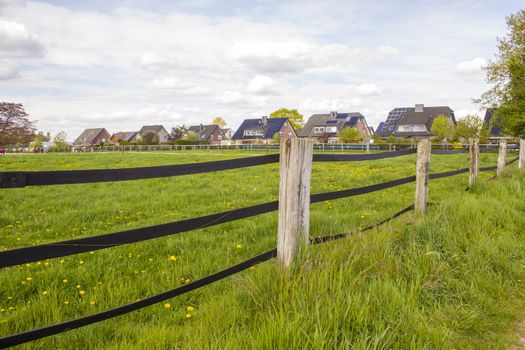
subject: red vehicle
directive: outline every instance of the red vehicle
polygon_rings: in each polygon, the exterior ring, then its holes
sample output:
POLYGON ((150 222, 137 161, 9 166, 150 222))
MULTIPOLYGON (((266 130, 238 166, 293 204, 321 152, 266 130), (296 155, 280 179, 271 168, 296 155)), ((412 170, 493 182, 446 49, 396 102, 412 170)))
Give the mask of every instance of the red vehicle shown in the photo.
POLYGON ((0 147, 0 154, 6 154, 6 149, 4 147, 0 147))

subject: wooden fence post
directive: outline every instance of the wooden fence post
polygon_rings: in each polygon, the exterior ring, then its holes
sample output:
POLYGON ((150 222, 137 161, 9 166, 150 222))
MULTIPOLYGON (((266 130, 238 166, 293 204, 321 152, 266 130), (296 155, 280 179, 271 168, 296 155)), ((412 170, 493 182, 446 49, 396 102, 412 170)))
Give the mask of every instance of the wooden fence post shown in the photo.
POLYGON ((426 209, 429 179, 430 162, 431 144, 430 140, 421 140, 418 145, 417 152, 416 175, 416 184, 415 199, 414 206, 416 214, 424 214, 426 209))
POLYGON ((469 151, 470 156, 469 177, 469 188, 473 186, 475 183, 477 179, 479 172, 479 139, 472 139, 470 140, 469 151))
POLYGON ((309 217, 310 195, 310 184, 313 150, 313 140, 305 139, 288 139, 281 142, 280 153, 280 176, 279 199, 278 226, 278 235, 277 254, 278 262, 281 267, 288 267, 293 261, 302 243, 303 244, 308 244, 309 238, 309 217))
POLYGON ((525 140, 520 139, 520 158, 518 162, 518 168, 523 169, 525 169, 525 140))
POLYGON ((499 176, 504 171, 506 159, 507 145, 507 140, 502 139, 501 141, 500 139, 499 150, 498 160, 497 167, 497 175, 499 176))

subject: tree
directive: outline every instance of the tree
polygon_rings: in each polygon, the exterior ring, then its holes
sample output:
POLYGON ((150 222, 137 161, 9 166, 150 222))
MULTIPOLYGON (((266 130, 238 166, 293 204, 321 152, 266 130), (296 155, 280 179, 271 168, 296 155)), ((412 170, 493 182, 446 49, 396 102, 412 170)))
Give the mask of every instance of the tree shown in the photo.
POLYGON ((42 137, 39 132, 39 134, 37 134, 32 142, 31 141, 30 147, 34 149, 39 149, 43 147, 43 142, 42 137))
POLYGON ((281 108, 269 114, 269 118, 288 118, 288 119, 293 127, 293 128, 297 130, 302 128, 304 125, 303 115, 299 113, 296 109, 291 109, 281 108))
POLYGON ((518 137, 525 138, 525 9, 520 11, 507 17, 506 22, 509 30, 507 34, 504 38, 498 38, 498 52, 494 61, 490 61, 485 68, 487 82, 493 87, 475 101, 485 108, 496 107, 494 117, 503 127, 505 133, 518 137))
POLYGON ((349 127, 347 127, 342 129, 339 133, 339 138, 340 142, 344 143, 361 142, 363 139, 363 135, 355 128, 349 127))
POLYGON ((220 127, 220 128, 224 128, 227 124, 225 120, 221 117, 217 116, 212 121, 212 125, 216 125, 220 127))
POLYGON ((442 115, 438 115, 434 120, 432 124, 431 130, 431 134, 437 137, 439 141, 443 142, 445 139, 450 140, 454 135, 454 124, 448 116, 442 115))
POLYGON ((0 145, 4 144, 28 143, 32 141, 34 137, 35 128, 34 125, 34 121, 29 120, 29 116, 25 111, 23 105, 18 103, 0 102, 0 145))
POLYGON ((67 147, 67 135, 64 131, 60 131, 62 132, 57 133, 53 139, 54 147, 59 150, 65 150, 67 147))
POLYGON ((187 133, 188 129, 184 124, 172 128, 172 130, 171 134, 174 140, 178 140, 182 138, 187 133))
POLYGON ((275 133, 272 139, 272 143, 275 143, 280 144, 281 142, 281 136, 278 132, 276 133, 275 133))
POLYGON ((198 133, 194 132, 188 132, 185 139, 189 141, 200 141, 200 138, 198 133))
POLYGON ((152 131, 146 131, 141 137, 142 144, 147 145, 158 145, 160 142, 160 138, 158 134, 152 131))
POLYGON ((465 140, 472 138, 478 138, 482 142, 486 141, 490 135, 490 131, 489 130, 484 122, 478 115, 474 114, 475 115, 468 115, 458 120, 455 130, 456 136, 465 140))

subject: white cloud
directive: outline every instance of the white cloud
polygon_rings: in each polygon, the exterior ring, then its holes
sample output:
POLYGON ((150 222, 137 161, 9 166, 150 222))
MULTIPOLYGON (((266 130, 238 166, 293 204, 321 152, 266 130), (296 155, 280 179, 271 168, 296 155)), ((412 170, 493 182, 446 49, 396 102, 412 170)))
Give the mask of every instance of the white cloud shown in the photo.
POLYGON ((487 60, 483 58, 479 57, 478 57, 471 60, 469 60, 463 61, 456 65, 456 70, 461 73, 468 74, 477 73, 481 71, 487 64, 487 60))
POLYGON ((359 95, 364 96, 368 96, 379 95, 383 92, 383 88, 380 87, 373 83, 366 83, 358 86, 357 91, 359 95))
POLYGON ((43 47, 38 41, 35 35, 29 33, 24 25, 13 21, 8 21, 0 20, 0 54, 5 57, 24 58, 28 57, 31 58, 37 57, 42 55, 44 51, 43 47))
POLYGON ((225 91, 225 92, 215 97, 215 102, 226 105, 233 105, 237 108, 244 108, 248 106, 254 108, 258 108, 266 106, 268 102, 267 96, 254 96, 244 95, 238 92, 234 91, 225 91))
POLYGON ((315 99, 311 99, 305 100, 302 104, 302 108, 307 110, 311 110, 317 112, 327 112, 332 111, 349 112, 361 105, 362 101, 360 98, 356 98, 346 99, 340 98, 342 99, 325 99, 321 100, 315 99))
POLYGON ((153 80, 149 85, 152 89, 162 90, 161 91, 174 94, 191 95, 205 95, 210 93, 209 89, 194 85, 187 82, 182 81, 176 77, 165 77, 167 78, 157 79, 153 80))
POLYGON ((266 76, 262 75, 256 75, 248 82, 247 87, 247 91, 257 94, 269 94, 273 93, 274 81, 271 77, 266 76))
POLYGON ((380 54, 389 55, 395 55, 400 53, 400 50, 397 48, 392 46, 386 45, 382 45, 377 48, 377 50, 380 54))
POLYGON ((5 60, 0 60, 0 80, 6 80, 13 79, 17 77, 19 73, 19 68, 17 64, 16 63, 5 60))

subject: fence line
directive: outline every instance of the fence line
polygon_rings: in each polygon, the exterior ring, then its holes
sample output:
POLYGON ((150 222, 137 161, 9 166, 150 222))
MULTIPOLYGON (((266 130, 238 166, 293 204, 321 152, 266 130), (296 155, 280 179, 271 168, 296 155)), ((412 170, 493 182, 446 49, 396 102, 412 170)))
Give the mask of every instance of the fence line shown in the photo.
MULTIPOLYGON (((276 210, 286 210, 290 208, 280 207, 278 202, 271 202, 202 217, 115 233, 23 248, 0 252, 0 267, 12 266, 27 262, 68 255, 140 241, 215 225, 276 210)), ((283 244, 274 249, 214 274, 167 292, 96 314, 37 329, 0 338, 0 347, 4 347, 21 344, 79 327, 98 322, 133 311, 204 286, 246 269, 251 266, 281 254, 280 250, 284 250, 284 256, 292 256, 283 265, 289 265, 294 254, 288 251, 297 247, 301 240, 295 240, 288 244, 283 244)), ((453 176, 472 171, 474 159, 471 157, 471 167, 433 174, 429 174, 430 142, 422 141, 418 148, 418 160, 417 175, 373 185, 338 191, 309 195, 309 204, 334 199, 349 197, 381 190, 412 182, 417 179, 424 192, 428 191, 428 180, 453 176)), ((309 184, 309 169, 312 159, 312 149, 306 150, 314 146, 303 140, 292 139, 283 143, 283 150, 290 155, 297 155, 295 159, 288 159, 292 163, 302 164, 289 174, 295 177, 304 176, 303 172, 308 171, 308 181, 299 184, 298 188, 309 184), (304 147, 306 152, 299 152, 298 147, 304 147)), ((406 208, 384 221, 366 228, 370 229, 420 206, 424 210, 426 196, 416 196, 415 204, 406 208)), ((519 157, 497 166, 481 167, 478 171, 489 171, 497 169, 499 174, 507 165, 522 159, 525 149, 521 148, 519 157)), ((313 243, 320 243, 345 237, 349 234, 341 234, 309 240, 313 243)), ((291 193, 288 185, 295 182, 281 178, 281 193, 291 193)), ((309 222, 309 212, 303 210, 302 222, 309 222)), ((398 153, 394 156, 400 156, 405 154, 398 153)), ((500 149, 507 149, 505 144, 500 149)))

